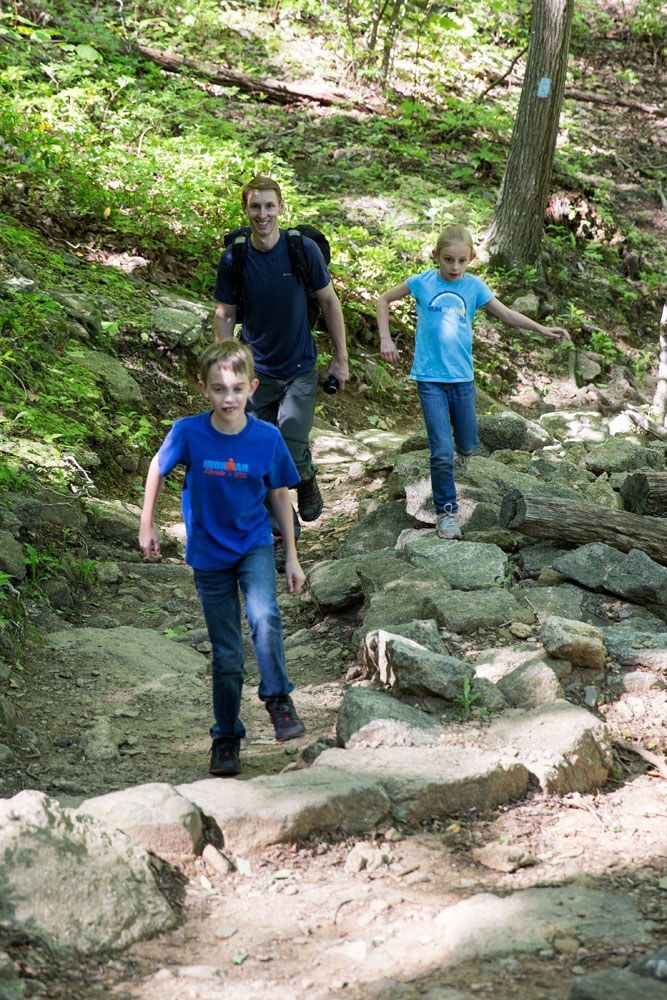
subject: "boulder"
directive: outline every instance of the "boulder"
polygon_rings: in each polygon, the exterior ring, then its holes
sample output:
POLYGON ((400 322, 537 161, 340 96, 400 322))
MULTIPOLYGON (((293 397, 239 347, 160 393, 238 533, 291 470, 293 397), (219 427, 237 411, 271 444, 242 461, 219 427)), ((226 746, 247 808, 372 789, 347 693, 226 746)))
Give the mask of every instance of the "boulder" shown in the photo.
POLYGON ((175 856, 186 856, 198 853, 203 835, 203 825, 200 810, 191 802, 177 793, 173 787, 166 783, 149 783, 128 788, 86 800, 76 809, 79 814, 90 816, 122 831, 150 851, 166 860, 173 860, 175 856))
POLYGON ((379 676, 380 681, 389 686, 399 695, 430 694, 447 701, 455 701, 462 691, 464 677, 474 678, 474 667, 467 662, 445 655, 433 653, 413 642, 399 638, 390 638, 386 641, 384 662, 380 665, 379 676))
POLYGON ((662 608, 667 608, 667 567, 660 565, 639 549, 631 549, 624 558, 613 566, 605 576, 604 586, 606 590, 627 600, 642 604, 654 604, 662 608))
POLYGON ((600 413, 588 411, 581 412, 573 411, 555 411, 543 414, 539 417, 539 425, 561 441, 599 443, 605 441, 609 434, 607 422, 600 413))
POLYGON ((21 545, 9 531, 0 530, 0 572, 5 573, 10 577, 16 580, 21 581, 25 579, 26 573, 25 556, 21 545))
POLYGON ((551 703, 563 697, 563 691, 554 671, 542 662, 525 664, 518 667, 497 682, 498 687, 509 705, 519 708, 532 708, 545 704, 551 703))
POLYGON ((129 406, 139 407, 144 405, 144 399, 140 386, 120 361, 116 358, 98 351, 83 350, 78 352, 73 359, 80 366, 90 371, 97 377, 103 392, 116 402, 129 406))
POLYGON ((604 473, 610 474, 624 472, 628 472, 643 468, 659 470, 664 468, 664 458, 655 449, 642 447, 635 444, 622 437, 608 437, 604 442, 591 449, 585 459, 585 467, 597 475, 604 473))
POLYGON ((435 617, 425 612, 430 598, 438 596, 448 589, 447 583, 430 580, 410 579, 399 579, 388 584, 381 592, 371 595, 361 625, 356 634, 358 641, 363 642, 367 633, 379 629, 384 629, 391 632, 400 631, 400 626, 407 622, 435 617))
POLYGON ((513 621, 532 622, 534 618, 533 612, 505 590, 495 588, 490 590, 478 591, 455 591, 430 593, 424 600, 424 617, 434 617, 440 626, 455 632, 464 633, 471 632, 484 628, 489 628, 513 621))
POLYGON ((569 996, 570 1000, 664 1000, 665 994, 665 987, 658 982, 652 981, 634 973, 628 969, 613 968, 577 979, 573 981, 569 996))
POLYGON ((81 816, 37 791, 23 791, 11 799, 0 801, 0 854, 4 858, 0 908, 3 921, 15 931, 37 936, 58 953, 90 955, 122 949, 138 940, 175 927, 178 921, 177 915, 156 882, 157 867, 145 850, 135 845, 122 833, 88 816, 81 816))
POLYGON ((463 541, 440 540, 434 532, 420 532, 404 541, 402 551, 409 562, 418 568, 427 572, 430 578, 437 577, 446 581, 453 590, 462 591, 484 589, 502 586, 508 570, 507 558, 504 552, 496 546, 463 541))
POLYGON ((391 746, 434 746, 444 731, 438 720, 417 709, 402 703, 384 692, 364 687, 354 687, 347 688, 338 713, 336 733, 339 744, 347 748, 362 746, 370 747, 391 746))
POLYGON ((515 762, 500 763, 498 755, 471 748, 431 747, 389 747, 370 749, 328 749, 314 762, 313 769, 336 770, 351 776, 362 776, 381 783, 391 800, 394 820, 414 824, 433 818, 461 815, 471 808, 483 811, 503 803, 522 799, 528 791, 529 781, 525 767, 515 762))
POLYGON ((174 308, 166 306, 158 306, 151 313, 151 327, 156 337, 171 349, 178 347, 186 348, 195 347, 203 337, 204 331, 204 324, 200 316, 188 309, 174 308))
POLYGON ((541 425, 527 420, 517 414, 509 412, 481 415, 478 418, 478 428, 480 441, 493 452, 500 449, 508 449, 514 451, 527 451, 531 452, 553 443, 553 436, 541 425))
POLYGON ((407 622, 398 626, 392 631, 379 629, 366 633, 363 644, 362 653, 366 676, 371 679, 377 679, 381 676, 387 676, 389 670, 386 658, 386 642, 391 639, 404 639, 416 644, 436 654, 446 654, 448 650, 441 636, 436 622, 432 619, 407 622))
POLYGON ((649 625, 620 623, 603 629, 603 640, 607 654, 622 666, 638 669, 667 671, 667 628, 649 625))
POLYGON ((233 779, 206 779, 194 783, 177 786, 176 791, 197 805, 204 814, 213 818, 223 834, 225 847, 236 853, 262 848, 275 843, 304 840, 315 834, 349 834, 367 831, 390 815, 390 802, 379 780, 362 774, 344 774, 331 768, 317 766, 328 751, 324 751, 310 769, 265 776, 244 781, 233 779))
POLYGON ((570 661, 573 665, 602 671, 605 661, 605 648, 602 629, 585 623, 557 616, 549 616, 542 622, 540 632, 542 642, 547 653, 556 657, 570 661))
POLYGON ((542 650, 530 645, 515 645, 507 647, 494 647, 478 651, 472 659, 475 669, 477 678, 485 678, 496 683, 522 666, 547 666, 560 681, 572 672, 571 664, 567 661, 546 656, 542 650))
POLYGON ((363 601, 361 582, 357 573, 358 555, 316 563, 308 572, 308 578, 310 593, 321 611, 325 613, 339 611, 363 601))
MULTIPOLYGON (((128 502, 119 500, 105 500, 97 499, 88 503, 87 508, 88 519, 94 534, 113 545, 138 550, 138 537, 141 508, 128 502)), ((173 538, 163 532, 161 539, 161 547, 163 555, 172 556, 178 554, 178 547, 173 538)))
POLYGON ((102 317, 98 307, 98 303, 95 299, 76 292, 56 288, 49 291, 49 295, 62 306, 69 317, 79 323, 90 333, 96 336, 100 334, 102 317))
POLYGON ((609 572, 625 559, 625 554, 610 546, 599 542, 594 542, 579 547, 565 554, 561 554, 552 563, 553 567, 564 576, 591 590, 603 590, 605 580, 609 572))
POLYGON ((379 505, 376 509, 350 528, 340 553, 341 557, 388 548, 393 548, 398 537, 404 529, 417 527, 418 523, 406 513, 404 504, 400 501, 394 501, 379 505))
POLYGON ((535 777, 544 791, 549 794, 566 794, 573 791, 584 793, 600 788, 606 780, 612 764, 610 737, 605 725, 584 709, 576 707, 566 701, 561 700, 529 710, 510 710, 502 717, 492 721, 484 735, 482 746, 503 755, 503 759, 518 759, 535 777))

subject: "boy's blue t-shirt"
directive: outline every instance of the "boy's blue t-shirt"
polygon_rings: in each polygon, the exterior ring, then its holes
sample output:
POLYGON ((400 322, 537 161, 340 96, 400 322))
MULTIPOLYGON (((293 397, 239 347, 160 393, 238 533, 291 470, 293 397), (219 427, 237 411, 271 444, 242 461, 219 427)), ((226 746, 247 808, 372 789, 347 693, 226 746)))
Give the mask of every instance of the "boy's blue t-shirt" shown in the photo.
MULTIPOLYGON (((285 231, 281 231, 278 242, 268 251, 257 250, 249 240, 240 296, 243 307, 243 322, 240 338, 252 351, 257 372, 280 378, 290 377, 314 369, 317 356, 317 349, 308 320, 307 291, 292 272, 285 231)), ((303 237, 303 248, 309 271, 309 286, 314 292, 325 288, 331 279, 320 250, 313 240, 303 237)), ((218 302, 239 305, 232 269, 232 251, 230 247, 222 256, 218 268, 214 297, 218 302)))
POLYGON ((475 379, 472 353, 472 322, 476 311, 494 298, 494 294, 480 278, 467 274, 455 281, 447 281, 441 277, 438 269, 430 269, 407 279, 408 288, 416 301, 418 316, 415 349, 411 376, 415 381, 466 382, 475 379))
POLYGON ((221 433, 211 424, 211 413, 207 412, 177 420, 158 451, 158 464, 161 477, 165 476, 178 464, 186 466, 185 483, 182 496, 182 510, 187 533, 185 561, 195 569, 204 570, 227 569, 252 549, 272 543, 272 530, 264 500, 269 489, 295 486, 300 482, 300 476, 277 428, 250 415, 243 430, 233 435, 221 433))

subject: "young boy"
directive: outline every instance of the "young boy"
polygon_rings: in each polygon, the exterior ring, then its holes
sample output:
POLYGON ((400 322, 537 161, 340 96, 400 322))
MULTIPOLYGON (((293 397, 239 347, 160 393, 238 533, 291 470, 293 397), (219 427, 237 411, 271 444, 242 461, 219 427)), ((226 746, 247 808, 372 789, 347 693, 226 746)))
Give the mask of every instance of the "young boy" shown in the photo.
POLYGON ((244 671, 239 592, 240 584, 260 675, 258 694, 270 714, 278 741, 294 739, 306 732, 289 696, 293 688, 285 670, 282 622, 276 599, 276 578, 270 518, 263 502, 267 494, 285 544, 287 591, 297 594, 306 579, 296 554, 289 488, 296 486, 300 477, 277 428, 246 414, 246 403, 257 386, 251 352, 237 341, 228 340, 208 346, 199 361, 200 386, 211 411, 180 419, 174 425, 149 466, 138 543, 147 558, 160 558, 160 546, 153 518, 163 480, 178 463, 187 467, 181 505, 187 532, 185 561, 194 568, 194 579, 212 646, 212 685, 214 724, 210 730, 212 739, 210 773, 224 777, 240 772, 239 747, 246 730, 239 718, 244 671))

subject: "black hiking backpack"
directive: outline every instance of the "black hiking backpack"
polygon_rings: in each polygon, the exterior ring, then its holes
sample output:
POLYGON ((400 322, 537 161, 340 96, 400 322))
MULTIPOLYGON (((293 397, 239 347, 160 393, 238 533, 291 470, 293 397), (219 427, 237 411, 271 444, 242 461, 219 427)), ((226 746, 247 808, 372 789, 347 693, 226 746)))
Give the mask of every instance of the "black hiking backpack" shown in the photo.
MULTIPOLYGON (((303 246, 303 238, 307 237, 317 244, 328 267, 331 259, 330 245, 323 233, 313 226, 306 224, 301 224, 286 230, 288 252, 292 272, 298 282, 304 286, 307 296, 308 323, 313 329, 320 315, 320 308, 314 291, 310 285, 309 269, 303 246)), ((224 249, 232 248, 232 275, 236 296, 238 300, 236 319, 237 323, 243 323, 242 282, 251 231, 250 227, 244 225, 224 235, 224 249)))

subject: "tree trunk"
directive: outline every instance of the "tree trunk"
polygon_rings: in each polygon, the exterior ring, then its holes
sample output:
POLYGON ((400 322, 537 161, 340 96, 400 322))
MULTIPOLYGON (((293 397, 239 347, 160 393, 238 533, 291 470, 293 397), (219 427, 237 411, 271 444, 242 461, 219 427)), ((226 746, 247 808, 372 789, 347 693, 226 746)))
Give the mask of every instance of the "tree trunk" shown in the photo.
POLYGON ((652 403, 649 412, 658 424, 667 426, 667 303, 665 303, 662 310, 659 335, 659 360, 657 385, 652 403))
POLYGON ((628 476, 621 486, 620 493, 624 503, 625 510, 640 515, 645 515, 657 517, 667 517, 667 472, 649 474, 641 472, 637 472, 628 476))
POLYGON ((558 498, 532 495, 513 489, 503 500, 500 509, 500 523, 504 527, 520 531, 532 537, 555 540, 581 545, 593 542, 603 542, 623 552, 638 548, 660 564, 667 565, 667 523, 661 518, 644 517, 622 511, 605 508, 589 502, 577 502, 558 498))
POLYGON ((565 82, 574 0, 534 0, 530 39, 525 76, 506 166, 493 219, 484 240, 492 259, 504 267, 538 263, 544 221, 565 82))

